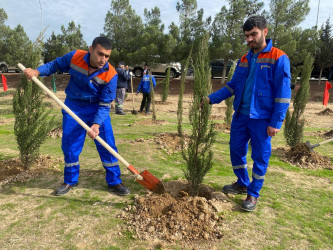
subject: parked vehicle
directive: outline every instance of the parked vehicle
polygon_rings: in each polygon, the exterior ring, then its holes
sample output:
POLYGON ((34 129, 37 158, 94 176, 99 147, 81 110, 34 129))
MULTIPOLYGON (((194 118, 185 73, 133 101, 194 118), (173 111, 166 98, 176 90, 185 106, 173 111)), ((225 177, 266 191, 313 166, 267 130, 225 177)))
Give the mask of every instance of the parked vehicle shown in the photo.
MULTIPOLYGON (((224 68, 224 60, 222 59, 214 59, 216 60, 211 60, 209 65, 211 68, 211 78, 218 77, 222 77, 222 73, 224 68)), ((189 67, 189 68, 187 71, 187 75, 190 76, 194 76, 194 71, 193 67, 189 67)), ((226 77, 233 63, 232 61, 229 61, 227 66, 226 77)))
MULTIPOLYGON (((170 77, 172 78, 176 78, 180 76, 181 72, 181 67, 180 63, 177 63, 173 62, 169 64, 163 63, 158 63, 150 65, 148 64, 147 63, 149 71, 154 75, 166 75, 169 66, 170 68, 171 66, 170 73, 170 77)), ((133 73, 136 77, 142 77, 143 75, 144 66, 145 64, 143 63, 135 66, 131 68, 131 69, 133 73)))
POLYGON ((20 72, 19 68, 12 66, 8 66, 8 64, 7 63, 2 61, 1 63, 0 61, 0 73, 8 73, 9 71, 13 71, 17 73, 20 72))

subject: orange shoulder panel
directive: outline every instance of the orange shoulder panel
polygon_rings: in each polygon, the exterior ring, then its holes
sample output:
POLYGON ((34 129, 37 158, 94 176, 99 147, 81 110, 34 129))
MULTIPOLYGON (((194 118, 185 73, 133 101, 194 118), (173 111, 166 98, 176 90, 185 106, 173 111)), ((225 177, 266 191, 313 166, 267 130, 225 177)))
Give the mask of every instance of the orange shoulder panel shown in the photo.
POLYGON ((77 50, 72 58, 71 63, 72 63, 86 70, 88 70, 88 65, 83 59, 83 57, 89 52, 81 50, 77 50))
POLYGON ((117 73, 117 72, 114 68, 110 63, 108 63, 109 69, 107 72, 104 72, 98 75, 97 77, 106 82, 109 82, 117 73))
POLYGON ((272 47, 271 51, 268 53, 260 53, 258 58, 271 58, 276 60, 280 57, 284 55, 288 56, 286 54, 286 53, 279 49, 274 47, 272 47))
POLYGON ((248 62, 248 59, 246 57, 248 53, 246 53, 243 57, 242 55, 241 62, 248 62))

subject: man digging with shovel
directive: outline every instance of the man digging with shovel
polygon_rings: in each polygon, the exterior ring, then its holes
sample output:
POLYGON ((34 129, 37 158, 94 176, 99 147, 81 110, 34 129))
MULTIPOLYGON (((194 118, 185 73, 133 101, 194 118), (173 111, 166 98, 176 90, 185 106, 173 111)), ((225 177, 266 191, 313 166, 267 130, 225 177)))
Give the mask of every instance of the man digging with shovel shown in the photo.
MULTIPOLYGON (((66 96, 65 104, 92 129, 88 133, 90 138, 94 139, 98 136, 108 143, 117 152, 110 117, 109 117, 111 102, 115 99, 116 93, 118 74, 108 62, 111 52, 111 43, 106 37, 96 37, 89 48, 89 52, 80 50, 76 50, 54 60, 35 69, 27 68, 24 72, 29 79, 33 77, 50 75, 59 71, 64 72, 68 71, 71 76, 68 85, 65 90, 66 96)), ((65 164, 64 173, 64 183, 55 190, 55 195, 64 195, 72 188, 77 186, 80 168, 79 157, 83 147, 86 134, 85 129, 78 123, 63 109, 63 127, 62 148, 64 155, 65 164)), ((121 174, 118 160, 104 147, 99 142, 95 140, 95 144, 106 172, 106 181, 110 190, 118 195, 124 196, 130 193, 129 189, 123 185, 120 176, 121 174)))

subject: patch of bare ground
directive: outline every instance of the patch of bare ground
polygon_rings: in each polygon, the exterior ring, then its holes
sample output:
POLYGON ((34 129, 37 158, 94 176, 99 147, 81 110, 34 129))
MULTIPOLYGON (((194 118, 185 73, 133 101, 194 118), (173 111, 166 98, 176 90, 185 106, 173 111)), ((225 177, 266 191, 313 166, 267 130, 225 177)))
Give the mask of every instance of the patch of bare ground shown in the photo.
POLYGON ((227 196, 220 192, 216 192, 212 187, 202 184, 198 196, 190 196, 187 182, 183 180, 177 181, 170 181, 164 184, 165 189, 165 193, 161 195, 150 193, 143 196, 136 195, 134 205, 129 205, 117 216, 126 220, 128 229, 134 233, 134 238, 151 242, 169 242, 180 241, 189 247, 196 241, 208 241, 212 242, 220 240, 223 236, 222 227, 223 218, 219 213, 223 211, 232 211, 233 205, 227 196))
MULTIPOLYGON (((164 125, 169 124, 169 122, 162 120, 155 120, 155 121, 151 119, 143 119, 145 120, 135 121, 133 124, 133 126, 143 126, 141 125, 148 126, 153 126, 164 125)), ((147 114, 146 116, 148 116, 147 114)))
POLYGON ((230 125, 225 123, 215 123, 214 126, 216 130, 221 131, 227 134, 230 134, 230 125))
POLYGON ((8 184, 14 182, 23 182, 31 178, 34 178, 43 173, 46 169, 50 169, 56 166, 57 163, 62 162, 62 159, 53 159, 49 156, 41 155, 33 164, 29 169, 25 169, 19 158, 15 158, 6 160, 0 160, 0 186, 8 184))
POLYGON ((317 115, 323 116, 327 116, 328 114, 328 116, 333 115, 333 111, 329 108, 326 108, 326 109, 317 113, 317 115))
POLYGON ((281 148, 274 149, 274 153, 279 156, 280 156, 282 160, 290 164, 295 165, 301 168, 308 169, 328 169, 333 170, 333 166, 329 158, 326 157, 315 151, 311 151, 309 147, 304 143, 300 143, 289 149, 281 148))
MULTIPOLYGON (((180 152, 182 148, 181 147, 181 143, 182 139, 178 134, 172 133, 160 133, 155 136, 154 141, 157 144, 158 148, 163 150, 167 153, 170 154, 180 152)), ((186 147, 187 143, 188 145, 189 137, 186 135, 185 134, 183 138, 184 140, 184 146, 186 147)))
POLYGON ((60 138, 62 137, 62 131, 63 133, 62 128, 63 127, 58 127, 53 129, 48 133, 49 138, 50 137, 53 138, 57 138, 61 137, 60 138))

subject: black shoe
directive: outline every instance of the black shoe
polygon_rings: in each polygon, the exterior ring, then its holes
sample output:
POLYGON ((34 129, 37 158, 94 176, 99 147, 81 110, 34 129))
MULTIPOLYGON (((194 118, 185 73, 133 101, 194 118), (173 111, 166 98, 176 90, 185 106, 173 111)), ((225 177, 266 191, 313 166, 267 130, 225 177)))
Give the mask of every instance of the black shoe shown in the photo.
POLYGON ((125 196, 129 194, 130 194, 130 190, 125 186, 122 183, 112 186, 109 185, 108 188, 109 189, 114 193, 120 196, 125 196))
POLYGON ((222 189, 224 193, 237 194, 246 194, 247 192, 247 187, 240 186, 237 182, 233 183, 231 185, 227 185, 223 186, 223 189, 222 189))
POLYGON ((242 205, 242 209, 249 212, 254 211, 256 207, 257 202, 257 198, 253 196, 249 195, 247 195, 247 198, 243 201, 242 205))
POLYGON ((79 184, 76 184, 78 183, 71 185, 64 183, 62 185, 55 190, 55 195, 59 196, 62 195, 67 194, 65 193, 69 192, 70 189, 75 187, 79 184))

